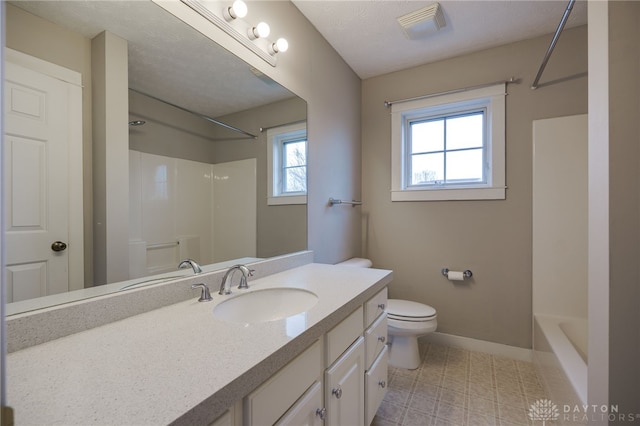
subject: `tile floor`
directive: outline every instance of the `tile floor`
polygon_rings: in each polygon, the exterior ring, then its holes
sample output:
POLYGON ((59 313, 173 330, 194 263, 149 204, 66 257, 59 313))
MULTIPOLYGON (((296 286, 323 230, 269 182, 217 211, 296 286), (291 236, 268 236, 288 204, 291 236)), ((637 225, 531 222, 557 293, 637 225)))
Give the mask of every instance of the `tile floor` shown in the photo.
POLYGON ((432 344, 420 340, 422 363, 416 370, 389 368, 388 381, 389 385, 387 394, 371 426, 391 426, 436 425, 475 426, 534 425, 542 422, 533 422, 528 418, 529 407, 536 401, 547 397, 532 363, 495 356, 485 353, 432 344))

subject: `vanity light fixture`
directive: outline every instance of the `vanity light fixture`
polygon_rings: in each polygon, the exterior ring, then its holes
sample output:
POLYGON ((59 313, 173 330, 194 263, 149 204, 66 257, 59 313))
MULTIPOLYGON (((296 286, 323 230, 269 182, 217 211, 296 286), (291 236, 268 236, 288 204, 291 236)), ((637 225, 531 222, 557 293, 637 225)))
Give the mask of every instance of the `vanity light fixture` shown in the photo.
POLYGON ((248 31, 248 35, 249 39, 254 40, 260 38, 265 38, 269 36, 270 32, 270 28, 268 24, 264 22, 259 22, 255 27, 251 27, 248 31))
POLYGON ((233 2, 232 6, 230 6, 223 8, 223 15, 227 21, 231 21, 238 18, 243 18, 247 16, 248 10, 246 3, 241 0, 237 0, 233 2))
POLYGON ((231 6, 229 4, 231 0, 181 0, 181 2, 189 7, 257 55, 272 66, 276 67, 276 54, 279 52, 285 52, 288 48, 288 43, 283 37, 274 42, 268 39, 270 31, 269 25, 265 22, 261 22, 254 26, 249 24, 242 18, 246 16, 247 12, 247 6, 243 0, 235 0, 231 6))

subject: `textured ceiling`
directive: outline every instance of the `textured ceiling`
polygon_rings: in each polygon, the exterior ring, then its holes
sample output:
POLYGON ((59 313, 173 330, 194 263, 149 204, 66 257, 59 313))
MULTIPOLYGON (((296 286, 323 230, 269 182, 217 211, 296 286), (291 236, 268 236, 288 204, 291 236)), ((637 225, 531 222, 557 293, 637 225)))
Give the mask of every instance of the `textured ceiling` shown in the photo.
MULTIPOLYGON (((64 26, 91 38, 105 29, 129 41, 130 87, 200 113, 215 117, 288 98, 293 95, 277 84, 268 84, 254 75, 245 63, 149 1, 32 1, 18 0, 11 3, 41 17, 64 26)), ((517 1, 468 1, 440 0, 447 24, 440 31, 421 40, 407 40, 395 18, 434 3, 420 0, 388 0, 346 1, 292 0, 295 4, 362 79, 471 52, 554 32, 566 7, 566 1, 521 0, 517 1)), ((578 0, 566 27, 586 24, 586 1, 578 0)))
POLYGON ((150 1, 11 1, 18 7, 91 38, 103 31, 107 30, 127 40, 129 48, 129 87, 199 113, 215 117, 292 97, 292 93, 273 82, 265 82, 266 77, 259 78, 254 75, 248 65, 150 1))
MULTIPOLYGON (((359 76, 363 79, 472 52, 555 32, 568 3, 564 1, 523 0, 517 1, 473 1, 439 0, 447 25, 439 31, 420 40, 407 40, 396 18, 434 3, 434 1, 408 0, 369 0, 365 1, 303 0, 292 0, 295 5, 319 31, 359 76)), ((581 0, 575 3, 566 28, 587 24, 587 1, 581 0)), ((540 52, 541 60, 545 52, 540 52)))

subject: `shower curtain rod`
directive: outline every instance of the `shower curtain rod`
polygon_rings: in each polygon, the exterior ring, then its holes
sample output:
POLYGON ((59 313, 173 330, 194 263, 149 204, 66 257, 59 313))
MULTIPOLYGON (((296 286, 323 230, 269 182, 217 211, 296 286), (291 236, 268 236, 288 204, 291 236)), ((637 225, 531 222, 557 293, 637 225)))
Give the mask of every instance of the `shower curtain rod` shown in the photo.
POLYGON ((305 120, 297 120, 299 121, 295 121, 283 124, 271 126, 269 127, 260 127, 260 132, 262 133, 268 130, 280 127, 286 126, 303 123, 307 121, 305 120))
POLYGON ((531 89, 534 90, 538 88, 538 84, 541 77, 543 73, 549 59, 562 32, 570 14, 572 10, 575 0, 569 0, 568 4, 554 35, 549 47, 544 57, 534 81, 531 86, 531 89))
POLYGON ((206 115, 195 112, 182 107, 148 94, 132 88, 128 89, 132 91, 160 102, 178 109, 194 115, 220 126, 238 133, 245 135, 254 139, 258 138, 257 136, 247 132, 225 123, 219 121, 206 115))
POLYGON ((507 80, 503 80, 490 83, 473 86, 462 88, 441 92, 409 98, 392 101, 384 101, 384 106, 388 108, 397 103, 401 103, 441 96, 463 92, 471 90, 483 88, 493 86, 499 84, 519 83, 519 79, 514 78, 516 77, 512 77, 507 80))

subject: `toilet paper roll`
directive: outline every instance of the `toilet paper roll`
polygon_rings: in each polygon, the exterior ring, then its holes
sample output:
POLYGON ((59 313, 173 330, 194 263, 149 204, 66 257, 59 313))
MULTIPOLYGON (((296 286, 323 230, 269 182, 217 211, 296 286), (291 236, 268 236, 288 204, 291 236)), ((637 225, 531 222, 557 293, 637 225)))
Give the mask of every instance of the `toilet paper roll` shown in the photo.
POLYGON ((452 281, 460 281, 464 280, 464 272, 460 271, 448 271, 447 276, 448 279, 452 281))

